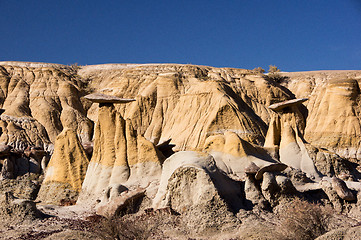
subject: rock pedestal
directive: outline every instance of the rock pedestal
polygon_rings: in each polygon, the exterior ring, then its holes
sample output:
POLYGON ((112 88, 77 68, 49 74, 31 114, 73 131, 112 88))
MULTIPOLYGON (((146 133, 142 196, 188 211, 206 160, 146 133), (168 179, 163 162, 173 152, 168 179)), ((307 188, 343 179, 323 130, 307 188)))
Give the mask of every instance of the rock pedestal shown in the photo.
POLYGON ((130 121, 124 119, 115 108, 114 104, 135 101, 132 99, 123 99, 101 95, 86 96, 86 98, 94 102, 99 103, 98 117, 98 121, 95 128, 93 153, 82 188, 78 203, 89 203, 94 204, 103 199, 102 194, 108 188, 117 185, 123 185, 129 188, 139 186, 146 187, 151 182, 159 178, 161 171, 161 162, 165 159, 162 155, 151 142, 139 135, 134 131, 130 121))

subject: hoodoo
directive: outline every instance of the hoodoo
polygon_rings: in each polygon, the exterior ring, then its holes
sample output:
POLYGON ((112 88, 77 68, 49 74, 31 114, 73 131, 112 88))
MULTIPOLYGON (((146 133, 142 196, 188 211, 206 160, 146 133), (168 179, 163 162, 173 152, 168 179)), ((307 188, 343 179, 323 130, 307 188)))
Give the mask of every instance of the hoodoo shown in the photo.
POLYGON ((295 99, 282 102, 271 105, 269 108, 277 112, 271 116, 272 117, 266 137, 264 148, 273 148, 278 151, 279 159, 281 162, 289 166, 303 171, 310 177, 314 179, 320 180, 320 175, 307 151, 302 135, 304 123, 304 119, 297 106, 306 101, 308 99, 304 98, 302 99, 295 99))
POLYGON ((79 204, 87 202, 95 204, 97 200, 112 201, 109 197, 104 200, 104 193, 108 189, 112 189, 111 197, 116 197, 120 194, 119 189, 128 189, 134 187, 145 187, 158 178, 161 173, 161 162, 165 159, 162 155, 151 142, 136 133, 133 128, 130 121, 123 118, 119 112, 115 109, 114 104, 133 102, 133 99, 123 99, 103 94, 97 94, 84 97, 96 103, 99 103, 98 118, 95 129, 94 140, 94 149, 92 158, 89 165, 78 202, 79 204))

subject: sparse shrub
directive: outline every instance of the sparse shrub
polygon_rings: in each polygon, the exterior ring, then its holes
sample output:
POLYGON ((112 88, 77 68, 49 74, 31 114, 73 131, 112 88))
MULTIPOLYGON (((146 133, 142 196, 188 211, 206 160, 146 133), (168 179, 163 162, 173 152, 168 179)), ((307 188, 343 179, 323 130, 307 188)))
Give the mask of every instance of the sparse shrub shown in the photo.
POLYGON ((136 239, 148 239, 151 235, 151 231, 145 223, 141 222, 126 220, 120 217, 116 218, 107 218, 101 221, 101 230, 100 237, 104 239, 118 239, 120 240, 127 239, 131 240, 136 239))
POLYGON ((159 239, 164 239, 163 230, 166 229, 175 229, 180 225, 179 219, 176 214, 171 211, 162 211, 156 210, 156 211, 152 210, 146 211, 140 215, 134 215, 132 214, 121 217, 119 216, 115 216, 108 218, 104 218, 100 219, 99 225, 99 229, 98 234, 103 239, 144 239, 154 238, 159 239))
POLYGON ((332 215, 332 210, 330 207, 326 207, 319 204, 311 203, 297 198, 284 208, 284 210, 279 213, 280 217, 280 222, 278 230, 279 239, 299 240, 303 240, 314 239, 323 234, 327 232, 328 228, 329 221, 332 215))
POLYGON ((81 67, 77 64, 79 63, 74 63, 69 66, 73 71, 76 71, 80 69, 81 67))
POLYGON ((266 71, 261 67, 256 67, 258 68, 253 68, 255 69, 251 70, 257 74, 262 74, 266 71))
POLYGON ((280 68, 279 70, 278 67, 274 65, 269 65, 269 68, 268 73, 274 74, 275 73, 280 72, 280 68))
POLYGON ((280 73, 280 69, 277 67, 273 65, 270 65, 269 68, 268 73, 266 77, 267 80, 276 81, 274 82, 280 83, 284 81, 289 79, 290 78, 286 76, 282 76, 280 73))

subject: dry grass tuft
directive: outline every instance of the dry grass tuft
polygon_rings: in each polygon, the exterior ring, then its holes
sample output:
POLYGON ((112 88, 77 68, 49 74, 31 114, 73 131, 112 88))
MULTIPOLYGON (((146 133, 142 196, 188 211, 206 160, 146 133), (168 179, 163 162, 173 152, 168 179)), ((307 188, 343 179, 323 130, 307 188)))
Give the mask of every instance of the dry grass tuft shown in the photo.
POLYGON ((280 224, 278 230, 279 235, 280 235, 279 239, 306 240, 310 239, 314 239, 323 234, 327 232, 330 219, 332 215, 332 210, 330 207, 326 207, 319 204, 312 203, 296 198, 280 213, 280 224))
POLYGON ((147 211, 140 215, 114 216, 110 218, 104 218, 100 220, 99 224, 99 228, 98 235, 103 239, 150 239, 166 239, 163 233, 163 228, 172 229, 177 229, 179 225, 179 220, 176 215, 171 212, 165 211, 152 211, 147 211))

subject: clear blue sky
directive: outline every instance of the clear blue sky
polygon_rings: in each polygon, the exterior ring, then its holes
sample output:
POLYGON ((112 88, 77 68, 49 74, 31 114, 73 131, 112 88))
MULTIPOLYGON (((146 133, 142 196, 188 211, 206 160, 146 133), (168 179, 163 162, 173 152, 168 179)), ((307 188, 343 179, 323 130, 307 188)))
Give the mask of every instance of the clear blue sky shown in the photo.
POLYGON ((101 0, 0 0, 0 60, 33 61, 68 64, 77 63, 81 65, 107 63, 187 63, 220 67, 232 67, 252 69, 259 66, 267 70, 269 65, 277 65, 281 70, 288 71, 321 70, 326 69, 354 69, 361 70, 361 0, 218 0, 185 0, 181 1, 133 0, 101 0))

